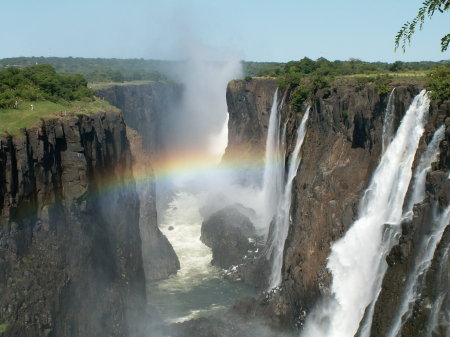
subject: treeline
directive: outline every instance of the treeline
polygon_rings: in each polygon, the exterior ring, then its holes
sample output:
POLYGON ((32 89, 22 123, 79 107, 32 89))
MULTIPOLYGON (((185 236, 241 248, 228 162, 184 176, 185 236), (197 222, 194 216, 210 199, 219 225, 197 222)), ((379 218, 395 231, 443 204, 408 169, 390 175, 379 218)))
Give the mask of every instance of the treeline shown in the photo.
POLYGON ((315 61, 306 57, 298 61, 292 61, 285 63, 270 63, 244 62, 244 66, 246 70, 247 76, 268 76, 277 77, 284 76, 288 82, 290 77, 295 77, 297 74, 302 75, 310 75, 314 74, 322 76, 333 76, 363 74, 371 74, 394 73, 405 72, 428 71, 440 66, 450 66, 450 60, 435 62, 428 61, 418 62, 405 62, 397 61, 393 63, 373 62, 367 62, 356 59, 351 59, 347 61, 330 61, 324 58, 319 58, 315 61))
POLYGON ((17 106, 17 101, 22 100, 33 101, 46 100, 54 102, 82 100, 84 99, 89 100, 93 99, 94 92, 88 88, 86 79, 80 74, 58 74, 53 67, 47 64, 42 64, 24 68, 10 67, 4 70, 0 71, 0 108, 13 108, 17 106))
MULTIPOLYGON (((349 75, 355 75, 350 79, 357 84, 373 83, 380 94, 386 94, 392 90, 390 84, 398 73, 406 75, 421 71, 421 76, 426 82, 427 88, 431 91, 431 96, 439 102, 450 99, 450 61, 432 62, 403 62, 385 63, 377 62, 373 63, 352 59, 348 61, 330 61, 320 57, 315 61, 305 57, 298 61, 293 61, 283 64, 272 63, 260 64, 249 64, 251 71, 257 71, 256 75, 276 77, 280 87, 291 87, 291 104, 296 111, 301 111, 303 103, 314 94, 317 90, 329 88, 335 80, 341 80, 349 75)), ((245 80, 252 80, 249 75, 245 80)), ((327 90, 324 90, 326 96, 327 90)))
POLYGON ((54 57, 20 57, 16 58, 0 59, 0 69, 12 67, 20 68, 38 64, 49 64, 54 67, 57 72, 68 74, 81 74, 86 78, 88 82, 118 82, 140 80, 167 81, 168 77, 162 74, 171 68, 171 61, 148 60, 142 59, 113 59, 91 58, 76 58, 68 57, 64 58, 54 57))

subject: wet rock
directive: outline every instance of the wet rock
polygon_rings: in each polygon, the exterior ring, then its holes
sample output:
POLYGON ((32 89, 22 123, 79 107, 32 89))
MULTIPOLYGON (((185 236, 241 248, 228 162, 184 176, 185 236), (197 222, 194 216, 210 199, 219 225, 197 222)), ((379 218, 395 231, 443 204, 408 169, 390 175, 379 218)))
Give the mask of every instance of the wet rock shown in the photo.
POLYGON ((257 239, 254 226, 248 217, 244 213, 252 211, 241 206, 243 205, 236 204, 231 206, 226 207, 210 216, 207 220, 202 223, 201 236, 201 241, 211 248, 213 255, 212 264, 223 268, 227 268, 242 263, 244 259, 250 251, 254 250, 257 239))

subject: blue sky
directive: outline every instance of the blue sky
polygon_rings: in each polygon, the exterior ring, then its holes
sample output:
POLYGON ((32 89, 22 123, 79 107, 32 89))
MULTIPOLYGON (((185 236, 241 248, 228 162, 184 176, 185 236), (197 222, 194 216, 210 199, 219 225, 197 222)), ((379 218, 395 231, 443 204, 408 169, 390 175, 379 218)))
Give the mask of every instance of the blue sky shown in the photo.
POLYGON ((393 40, 396 33, 404 22, 413 18, 423 0, 225 0, 13 0, 3 0, 0 6, 2 17, 0 24, 0 58, 20 56, 58 56, 174 59, 182 57, 180 42, 188 35, 220 53, 232 53, 245 60, 264 61, 284 61, 300 59, 305 56, 312 58, 325 57, 330 60, 356 58, 369 61, 410 61, 450 59, 450 52, 440 53, 440 38, 450 31, 450 13, 436 15, 425 23, 423 31, 417 32, 405 54, 400 51, 394 52, 393 40))

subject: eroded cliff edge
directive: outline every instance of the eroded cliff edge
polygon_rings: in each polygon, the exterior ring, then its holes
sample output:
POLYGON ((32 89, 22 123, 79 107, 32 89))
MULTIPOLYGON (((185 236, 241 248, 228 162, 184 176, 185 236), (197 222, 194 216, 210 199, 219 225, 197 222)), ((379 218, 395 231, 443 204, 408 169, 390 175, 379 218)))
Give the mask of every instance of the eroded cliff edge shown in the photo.
POLYGON ((4 137, 0 141, 0 322, 5 328, 4 336, 138 336, 142 331, 138 321, 145 312, 145 285, 139 229, 140 206, 132 171, 132 157, 124 123, 121 113, 116 111, 106 111, 92 116, 82 115, 44 121, 40 127, 24 130, 21 136, 4 137))
MULTIPOLYGON (((237 307, 242 314, 257 318, 264 315, 276 326, 301 328, 305 318, 320 297, 329 293, 331 277, 325 267, 331 244, 342 236, 356 218, 358 203, 380 159, 383 118, 389 95, 380 95, 373 85, 353 85, 347 84, 319 90, 314 93, 306 137, 302 149, 303 159, 293 185, 291 214, 292 220, 284 251, 281 292, 273 295, 269 301, 242 301, 237 307)), ((230 113, 229 147, 225 156, 229 153, 240 153, 244 157, 260 150, 264 143, 269 111, 276 84, 273 79, 253 79, 249 81, 232 82, 228 87, 227 96, 230 113), (252 139, 247 147, 240 144, 252 139), (263 134, 264 140, 258 139, 263 134)), ((443 124, 447 126, 446 139, 441 145, 441 162, 448 159, 449 125, 449 112, 448 103, 438 106, 432 101, 428 124, 416 156, 420 156, 438 126, 443 124)), ((283 97, 282 120, 287 122, 287 158, 292 151, 295 141, 295 134, 303 112, 297 113, 290 106, 290 90, 286 89, 278 94, 283 97)), ((421 90, 421 84, 396 83, 395 100, 395 129, 414 96, 421 90)), ((435 184, 427 183, 427 200, 422 207, 427 207, 438 191, 447 195, 444 199, 439 197, 443 208, 442 200, 448 201, 448 189, 435 179, 435 184)), ((394 282, 385 281, 383 288, 390 297, 394 282)), ((429 178, 438 171, 448 175, 448 167, 439 164, 429 178)), ((382 321, 375 314, 374 326, 390 324, 386 321, 382 321)), ((448 234, 438 246, 448 247, 448 234)), ((425 224, 433 220, 425 217, 425 224)), ((394 280, 402 277, 398 274, 394 280)))

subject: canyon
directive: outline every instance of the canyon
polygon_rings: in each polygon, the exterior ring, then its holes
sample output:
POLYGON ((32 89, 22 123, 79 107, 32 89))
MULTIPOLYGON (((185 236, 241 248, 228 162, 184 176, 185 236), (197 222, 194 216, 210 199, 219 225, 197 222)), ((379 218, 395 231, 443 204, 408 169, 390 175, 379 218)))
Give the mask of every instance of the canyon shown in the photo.
MULTIPOLYGON (((228 144, 219 167, 232 167, 239 161, 239 170, 233 173, 233 183, 245 188, 263 187, 264 165, 272 112, 279 116, 279 143, 283 145, 280 162, 286 174, 296 151, 301 157, 291 182, 285 241, 281 239, 281 269, 278 281, 270 285, 270 259, 265 253, 252 206, 218 197, 212 210, 200 210, 203 219, 202 240, 212 248, 211 260, 222 269, 242 265, 226 287, 245 282, 260 293, 252 296, 238 296, 232 305, 208 316, 163 325, 149 331, 148 321, 163 321, 157 305, 152 305, 150 284, 176 276, 181 260, 170 241, 170 226, 163 226, 163 214, 174 194, 157 186, 153 169, 160 157, 170 150, 170 139, 184 87, 173 83, 111 86, 97 90, 96 95, 118 108, 91 116, 75 115, 42 122, 41 126, 24 130, 20 136, 0 137, 0 324, 7 324, 3 336, 302 336, 323 303, 333 297, 333 273, 327 265, 335 243, 342 239, 360 216, 363 199, 390 142, 385 140, 388 108, 393 138, 409 108, 424 87, 421 83, 393 82, 394 93, 380 94, 374 84, 343 83, 318 90, 296 111, 292 105, 293 88, 281 88, 272 77, 230 81, 225 94, 228 108, 228 144), (298 131, 307 110, 310 114, 304 121, 304 138, 298 148, 298 131), (241 225, 242 231, 230 230, 229 221, 241 225)), ((385 269, 375 299, 360 313, 362 318, 355 336, 446 336, 448 329, 446 314, 450 309, 448 293, 449 243, 448 209, 450 194, 450 101, 439 103, 431 101, 422 134, 418 138, 411 169, 413 175, 437 130, 443 128, 437 156, 426 173, 424 198, 413 205, 412 216, 401 218, 392 248, 380 260, 385 269), (430 248, 427 256, 420 257, 424 246, 430 248), (409 286, 411 276, 419 275, 417 282, 409 286), (422 259, 425 264, 418 266, 417 259, 422 259), (415 291, 409 298, 408 287, 415 291)), ((403 211, 414 194, 415 179, 408 180, 403 211)), ((267 240, 272 239, 278 226, 275 220, 266 229, 267 240)), ((393 224, 384 222, 383 233, 388 233, 393 224)))

